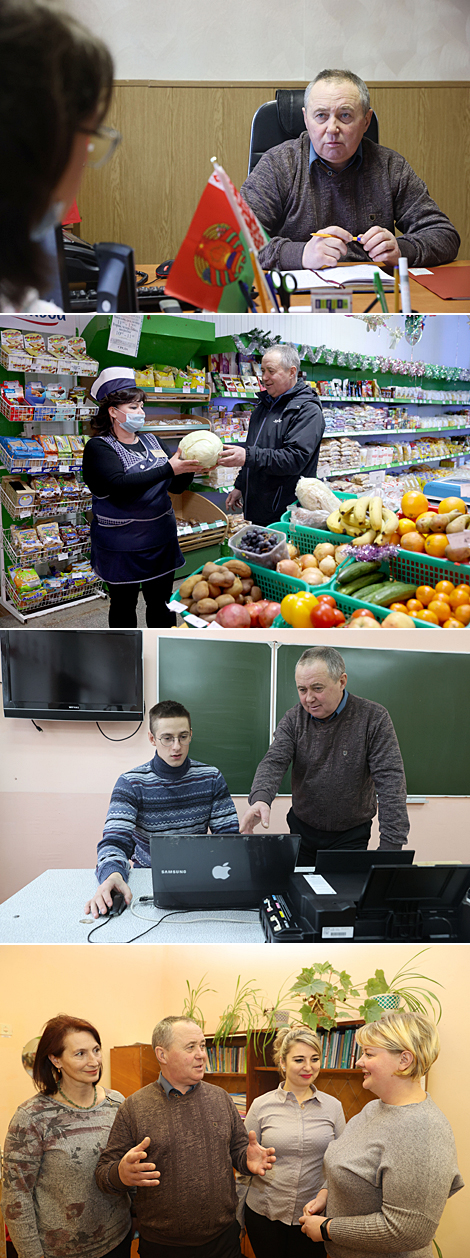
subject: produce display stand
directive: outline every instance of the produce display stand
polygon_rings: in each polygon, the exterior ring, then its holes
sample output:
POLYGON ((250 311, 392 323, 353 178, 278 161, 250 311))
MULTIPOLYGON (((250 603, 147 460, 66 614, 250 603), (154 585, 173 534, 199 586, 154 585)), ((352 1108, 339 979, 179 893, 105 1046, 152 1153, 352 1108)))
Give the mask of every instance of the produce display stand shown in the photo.
MULTIPOLYGON (((36 551, 20 552, 16 549, 11 533, 11 527, 21 521, 33 527, 38 523, 55 521, 61 524, 86 524, 86 511, 91 507, 91 497, 88 493, 63 497, 59 500, 42 501, 33 493, 30 507, 18 507, 14 487, 14 480, 43 473, 64 474, 72 472, 82 485, 80 456, 58 456, 57 461, 45 455, 42 459, 18 458, 11 456, 0 445, 0 602, 15 619, 23 623, 77 603, 81 604, 104 596, 103 585, 98 577, 88 578, 68 589, 49 591, 40 599, 34 592, 20 594, 8 576, 10 565, 17 565, 39 569, 52 563, 60 571, 66 570, 68 563, 89 557, 90 547, 89 541, 70 546, 65 543, 60 550, 53 547, 42 547, 36 551)), ((10 406, 2 398, 0 428, 2 435, 12 436, 11 424, 15 424, 14 436, 33 437, 38 434, 78 434, 95 408, 85 405, 45 403, 32 406, 10 406), (19 433, 16 425, 23 425, 19 433)), ((1 370, 1 379, 20 378, 24 386, 29 377, 62 383, 68 388, 81 382, 90 385, 89 375, 81 375, 79 358, 74 372, 58 372, 36 369, 32 358, 30 371, 1 370)))
MULTIPOLYGON (((254 564, 250 561, 249 565, 264 598, 274 601, 279 602, 289 593, 310 592, 310 587, 304 582, 293 577, 287 576, 270 569, 254 564)), ((211 625, 196 615, 191 615, 185 605, 179 604, 178 611, 189 624, 197 623, 198 627, 210 629, 211 625)), ((227 562, 228 555, 215 561, 220 566, 227 562)), ((199 567, 192 569, 192 573, 202 571, 204 564, 199 567)), ((173 604, 177 603, 177 593, 173 598, 173 604)), ((325 584, 325 588, 330 588, 331 583, 325 584)), ((224 627, 220 626, 222 633, 224 627)))

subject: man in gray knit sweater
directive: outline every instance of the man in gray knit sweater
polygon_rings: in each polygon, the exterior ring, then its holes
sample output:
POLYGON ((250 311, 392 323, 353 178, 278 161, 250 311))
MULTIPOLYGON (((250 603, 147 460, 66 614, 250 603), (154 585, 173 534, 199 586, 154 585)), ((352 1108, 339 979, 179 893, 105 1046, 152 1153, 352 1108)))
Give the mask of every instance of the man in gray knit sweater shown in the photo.
POLYGON ((102 1192, 126 1195, 129 1189, 134 1189, 140 1258, 188 1258, 197 1252, 198 1258, 240 1258, 239 1226, 236 1220, 237 1197, 232 1167, 244 1174, 264 1175, 275 1163, 274 1149, 259 1146, 254 1132, 248 1133, 231 1097, 221 1088, 202 1082, 207 1063, 204 1033, 191 1018, 166 1017, 154 1028, 152 1043, 161 1071, 158 1081, 129 1096, 119 1110, 96 1170, 96 1180, 102 1192))
POLYGON ((292 762, 292 806, 287 817, 291 832, 302 835, 298 864, 312 864, 319 848, 366 849, 378 803, 381 849, 398 850, 407 842, 409 823, 406 806, 406 782, 401 754, 393 724, 387 710, 377 703, 349 694, 346 688, 347 676, 343 658, 335 648, 316 646, 305 651, 297 663, 295 677, 300 703, 286 713, 277 726, 273 742, 257 769, 249 798, 249 807, 240 823, 241 833, 252 833, 258 821, 269 830, 270 807, 285 773, 292 762))
POLYGON ((432 266, 454 261, 461 241, 456 230, 430 196, 426 186, 400 154, 366 139, 365 134, 371 118, 370 99, 366 83, 350 71, 325 69, 306 87, 304 115, 306 128, 298 139, 289 140, 265 153, 242 186, 241 193, 272 239, 259 253, 264 269, 316 269, 346 261, 370 261, 387 268, 398 264, 399 255, 406 256, 411 266, 432 266), (403 235, 396 239, 395 226, 403 235))

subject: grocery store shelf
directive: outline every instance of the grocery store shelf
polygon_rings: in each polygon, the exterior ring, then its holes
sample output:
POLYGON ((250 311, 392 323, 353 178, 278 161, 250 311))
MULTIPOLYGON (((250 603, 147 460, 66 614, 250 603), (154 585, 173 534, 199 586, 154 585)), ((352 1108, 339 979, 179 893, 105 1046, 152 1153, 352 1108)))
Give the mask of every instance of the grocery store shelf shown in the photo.
MULTIPOLYGON (((319 479, 329 479, 341 476, 341 477, 366 472, 384 471, 386 472, 405 469, 416 465, 437 466, 441 463, 446 456, 441 455, 433 460, 423 456, 417 456, 411 460, 407 461, 373 465, 363 465, 356 467, 352 467, 344 468, 340 467, 328 473, 320 475, 319 479)), ((470 456, 470 449, 455 457, 470 456)))
POLYGON ((340 431, 326 429, 321 440, 337 439, 347 437, 359 440, 369 437, 381 435, 392 439, 398 437, 409 436, 418 439, 425 436, 438 437, 452 435, 465 435, 470 434, 470 427, 443 426, 432 428, 394 429, 371 429, 365 430, 355 429, 340 431))

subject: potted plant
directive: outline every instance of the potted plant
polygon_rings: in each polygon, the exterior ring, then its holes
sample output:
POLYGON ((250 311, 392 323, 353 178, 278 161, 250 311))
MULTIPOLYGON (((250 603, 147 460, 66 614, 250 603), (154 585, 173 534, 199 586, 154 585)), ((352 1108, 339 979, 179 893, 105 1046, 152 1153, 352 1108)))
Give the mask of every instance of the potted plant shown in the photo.
POLYGON ((344 1020, 353 1017, 357 1017, 357 1005, 350 1003, 360 998, 360 992, 353 987, 351 977, 344 971, 338 972, 328 960, 303 969, 295 982, 286 995, 299 998, 302 1003, 295 1013, 296 1020, 302 1022, 316 1033, 318 1027, 328 1030, 336 1026, 340 1017, 344 1020))
POLYGON ((363 1004, 359 1006, 359 1012, 367 1024, 380 1018, 386 1008, 397 1008, 402 1006, 411 1011, 434 1015, 438 1013, 437 1022, 439 1022, 443 1010, 437 993, 434 988, 443 984, 414 970, 411 964, 428 949, 423 949, 412 957, 408 963, 400 968, 391 980, 387 981, 383 970, 377 969, 372 977, 361 985, 367 995, 363 1004), (434 985, 431 989, 422 986, 422 981, 434 985))
POLYGON ((192 1018, 201 1028, 204 1032, 205 1024, 205 1018, 199 1003, 202 997, 208 993, 214 993, 216 989, 212 989, 205 985, 206 974, 205 974, 196 987, 192 988, 186 979, 187 994, 183 1003, 182 1016, 192 1018))

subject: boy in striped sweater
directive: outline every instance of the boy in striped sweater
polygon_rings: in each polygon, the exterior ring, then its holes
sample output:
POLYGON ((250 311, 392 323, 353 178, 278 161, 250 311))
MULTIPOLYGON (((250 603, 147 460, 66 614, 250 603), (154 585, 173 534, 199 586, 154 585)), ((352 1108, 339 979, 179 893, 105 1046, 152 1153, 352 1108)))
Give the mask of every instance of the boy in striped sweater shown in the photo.
POLYGON ((217 768, 189 758, 189 750, 192 734, 190 714, 182 704, 166 699, 154 706, 149 713, 149 740, 155 750, 152 761, 120 775, 113 791, 101 841, 98 845, 96 875, 100 885, 84 909, 96 918, 112 906, 111 892, 114 888, 123 893, 127 904, 133 899, 127 880, 131 858, 134 867, 150 867, 149 838, 157 832, 207 833, 209 829, 214 834, 239 832, 238 817, 225 780, 217 768))

